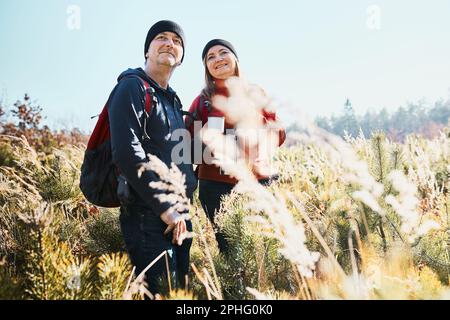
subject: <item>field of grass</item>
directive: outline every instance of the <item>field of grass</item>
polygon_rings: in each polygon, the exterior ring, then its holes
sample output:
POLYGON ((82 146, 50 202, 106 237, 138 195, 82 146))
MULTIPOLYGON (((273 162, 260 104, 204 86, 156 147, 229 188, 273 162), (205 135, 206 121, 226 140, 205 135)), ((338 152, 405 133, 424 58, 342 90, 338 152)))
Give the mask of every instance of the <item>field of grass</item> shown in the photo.
MULTIPOLYGON (((170 293, 169 299, 450 299, 450 251, 449 205, 450 165, 450 129, 445 127, 441 135, 431 140, 410 135, 404 144, 392 143, 381 134, 375 134, 370 138, 359 137, 342 140, 316 129, 289 136, 289 147, 281 148, 274 159, 281 178, 268 188, 258 185, 239 165, 227 168, 241 177, 236 192, 226 198, 217 221, 227 236, 231 250, 227 256, 219 254, 212 227, 201 208, 196 195, 191 211, 195 234, 191 255, 192 269, 189 289, 170 293)), ((125 251, 118 221, 118 210, 98 208, 87 203, 78 188, 79 172, 84 148, 68 144, 49 153, 37 153, 24 137, 0 136, 0 299, 139 299, 146 292, 142 281, 132 279, 133 270, 125 251)))

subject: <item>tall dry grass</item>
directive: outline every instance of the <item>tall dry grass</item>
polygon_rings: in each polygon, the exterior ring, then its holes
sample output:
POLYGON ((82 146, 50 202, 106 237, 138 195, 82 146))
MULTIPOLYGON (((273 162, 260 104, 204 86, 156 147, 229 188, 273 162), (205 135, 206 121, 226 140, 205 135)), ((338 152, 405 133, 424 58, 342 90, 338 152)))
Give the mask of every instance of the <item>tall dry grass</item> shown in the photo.
MULTIPOLYGON (((429 140, 416 136, 409 136, 404 144, 392 143, 381 133, 374 133, 372 137, 335 137, 303 121, 303 132, 289 136, 290 146, 274 151, 271 135, 267 136, 265 156, 279 172, 279 179, 266 188, 255 180, 248 159, 239 156, 239 149, 224 136, 205 130, 203 137, 214 153, 216 163, 240 180, 234 192, 225 198, 217 222, 229 240, 231 250, 227 255, 219 254, 213 228, 206 217, 196 195, 191 206, 183 193, 183 178, 175 166, 169 169, 154 158, 148 168, 158 172, 163 179, 161 183, 148 186, 172 191, 164 200, 173 202, 181 212, 189 209, 194 228, 194 240, 191 252, 192 272, 188 290, 171 290, 165 298, 232 299, 450 299, 449 277, 450 269, 449 235, 450 130, 446 127, 439 137, 429 140)), ((136 299, 148 295, 142 277, 135 275, 126 255, 119 227, 117 210, 97 208, 86 202, 77 187, 83 148, 68 145, 47 154, 37 152, 24 138, 0 136, 0 239, 0 294, 1 298, 64 299, 136 299)), ((255 90, 245 90, 246 85, 233 79, 230 84, 231 98, 215 102, 233 119, 238 130, 249 145, 256 144, 258 136, 246 136, 249 129, 260 128, 262 124, 236 111, 247 105, 249 114, 257 114, 268 101, 255 90)))

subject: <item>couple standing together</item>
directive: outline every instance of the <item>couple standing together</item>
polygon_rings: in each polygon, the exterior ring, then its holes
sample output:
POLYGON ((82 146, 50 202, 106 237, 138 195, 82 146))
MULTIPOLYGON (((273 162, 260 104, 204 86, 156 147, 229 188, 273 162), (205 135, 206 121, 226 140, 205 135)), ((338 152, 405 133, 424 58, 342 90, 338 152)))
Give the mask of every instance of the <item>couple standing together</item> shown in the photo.
MULTIPOLYGON (((204 126, 211 116, 224 117, 224 129, 233 128, 225 115, 211 104, 212 97, 216 95, 228 96, 228 91, 224 83, 229 77, 239 77, 239 65, 236 50, 228 41, 217 39, 209 41, 203 49, 202 58, 204 64, 206 85, 199 96, 194 100, 189 111, 190 116, 183 119, 182 105, 176 93, 168 83, 173 72, 183 61, 185 50, 185 36, 180 26, 172 21, 162 20, 153 25, 148 32, 144 48, 145 64, 144 68, 128 69, 119 76, 118 82, 109 104, 109 118, 113 161, 130 186, 132 200, 121 205, 120 224, 125 243, 131 262, 136 268, 136 275, 142 272, 154 259, 167 249, 169 259, 170 279, 175 282, 175 287, 185 288, 189 267, 189 251, 193 239, 183 239, 181 233, 192 230, 192 223, 182 217, 185 212, 175 212, 169 204, 158 200, 155 195, 162 192, 149 187, 149 182, 158 181, 157 173, 146 170, 139 178, 137 172, 139 166, 148 161, 147 153, 155 155, 170 167, 172 150, 180 142, 171 140, 171 133, 178 129, 188 129, 193 136, 194 121, 201 121, 204 126), (146 99, 148 95, 144 83, 149 83, 152 94, 152 110, 146 114, 146 99), (172 230, 168 236, 166 230, 172 230)), ((221 197, 231 192, 237 181, 224 173, 215 165, 203 163, 198 165, 195 173, 192 164, 181 163, 177 165, 186 178, 186 194, 191 200, 199 179, 199 196, 202 206, 208 217, 214 225, 214 217, 220 206, 221 197)), ((161 259, 145 273, 149 291, 153 294, 165 292, 161 286, 168 279, 165 259, 161 259)), ((221 253, 227 252, 227 240, 221 232, 217 232, 216 236, 221 253)), ((277 119, 274 113, 263 111, 264 122, 276 123, 277 119)), ((279 127, 279 146, 283 143, 285 136, 284 129, 279 127)), ((268 183, 266 177, 256 176, 263 183, 268 183)))

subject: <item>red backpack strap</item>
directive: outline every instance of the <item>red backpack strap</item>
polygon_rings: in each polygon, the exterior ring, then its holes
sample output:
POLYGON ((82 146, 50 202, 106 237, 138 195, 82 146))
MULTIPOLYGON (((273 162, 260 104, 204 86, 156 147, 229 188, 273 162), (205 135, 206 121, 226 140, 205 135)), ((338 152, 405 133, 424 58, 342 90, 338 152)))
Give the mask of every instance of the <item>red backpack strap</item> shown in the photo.
POLYGON ((145 112, 146 110, 147 114, 150 114, 151 108, 152 94, 154 92, 153 88, 150 86, 148 82, 143 79, 141 79, 142 82, 145 89, 145 112), (152 93, 151 93, 150 91, 152 91, 152 93))
POLYGON ((153 101, 156 105, 157 102, 154 88, 150 86, 148 82, 143 79, 139 77, 144 87, 145 91, 145 109, 144 122, 142 128, 143 132, 142 136, 142 140, 149 139, 150 141, 150 137, 148 134, 146 130, 147 123, 147 119, 149 118, 151 110, 151 104, 153 101))
POLYGON ((202 110, 203 99, 203 95, 199 95, 199 101, 197 105, 194 109, 191 116, 193 121, 202 120, 201 110, 202 110))
POLYGON ((145 90, 145 110, 147 113, 147 115, 149 115, 151 111, 152 106, 152 102, 157 103, 157 100, 155 94, 155 90, 146 80, 141 77, 137 75, 129 75, 124 78, 136 78, 140 80, 145 90))
MULTIPOLYGON (((200 95, 199 104, 199 108, 196 110, 199 110, 200 115, 199 113, 200 118, 203 122, 207 122, 208 116, 212 109, 211 103, 209 99, 208 99, 202 95, 200 95)), ((198 117, 198 115, 195 116, 198 117)))

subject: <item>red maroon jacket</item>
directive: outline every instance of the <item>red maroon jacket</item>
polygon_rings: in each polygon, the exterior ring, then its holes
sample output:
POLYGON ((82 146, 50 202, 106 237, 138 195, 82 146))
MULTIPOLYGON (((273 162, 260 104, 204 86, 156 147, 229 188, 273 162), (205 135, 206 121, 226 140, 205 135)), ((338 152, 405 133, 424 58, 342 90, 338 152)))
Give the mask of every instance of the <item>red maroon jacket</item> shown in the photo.
MULTIPOLYGON (((204 105, 201 109, 200 100, 203 102, 206 98, 199 95, 194 100, 189 110, 189 114, 195 115, 194 120, 198 121, 201 120, 203 127, 207 122, 209 117, 225 117, 225 131, 228 129, 233 129, 234 127, 228 120, 226 116, 219 110, 212 106, 209 111, 204 105)), ((199 179, 216 181, 235 184, 239 181, 231 176, 224 174, 218 166, 206 164, 203 163, 198 165, 197 171, 199 179)), ((271 121, 277 121, 276 113, 263 110, 262 113, 264 124, 271 121)), ((194 123, 186 117, 185 120, 186 126, 192 137, 194 134, 194 123)), ((228 96, 228 91, 225 86, 221 86, 216 89, 215 95, 219 95, 228 96)), ((284 128, 279 130, 279 145, 281 146, 285 140, 286 135, 284 128)), ((256 175, 257 180, 267 178, 257 174, 256 175)))

